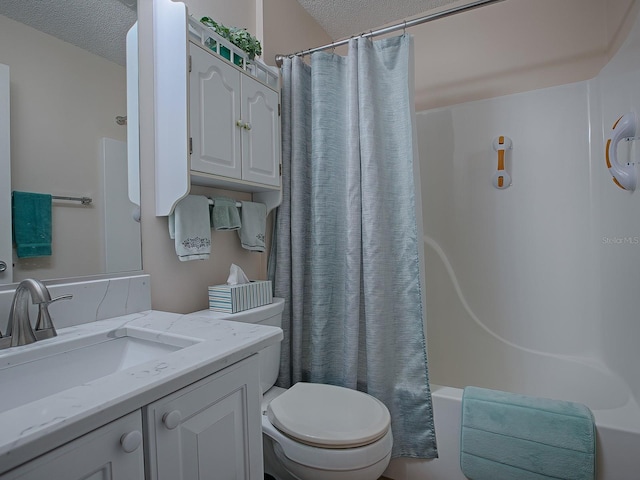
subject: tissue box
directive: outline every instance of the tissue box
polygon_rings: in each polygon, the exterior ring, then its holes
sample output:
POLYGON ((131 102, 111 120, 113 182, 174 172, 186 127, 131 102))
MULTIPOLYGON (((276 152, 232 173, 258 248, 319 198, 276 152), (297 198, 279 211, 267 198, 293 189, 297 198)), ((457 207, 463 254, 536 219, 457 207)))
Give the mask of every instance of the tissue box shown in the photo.
POLYGON ((271 281, 252 281, 248 284, 230 285, 217 285, 208 287, 209 301, 209 310, 218 311, 228 313, 234 313, 272 303, 272 288, 271 281))

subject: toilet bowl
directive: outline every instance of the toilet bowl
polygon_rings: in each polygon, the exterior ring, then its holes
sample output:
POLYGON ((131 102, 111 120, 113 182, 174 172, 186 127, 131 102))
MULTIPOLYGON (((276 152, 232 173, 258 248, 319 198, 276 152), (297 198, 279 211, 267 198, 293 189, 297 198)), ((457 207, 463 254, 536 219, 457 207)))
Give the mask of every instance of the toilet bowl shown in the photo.
POLYGON ((263 404, 262 426, 264 435, 269 438, 264 443, 266 449, 273 449, 273 455, 266 456, 267 459, 276 459, 291 476, 279 474, 272 464, 265 463, 265 471, 280 480, 298 479, 303 480, 373 480, 379 478, 389 463, 393 441, 388 410, 380 401, 369 395, 342 387, 300 382, 263 404))
MULTIPOLYGON (((374 397, 365 393, 338 386, 299 382, 287 390, 274 386, 278 374, 280 358, 280 344, 265 348, 259 354, 261 390, 263 394, 262 407, 262 417, 264 464, 265 473, 279 480, 377 480, 389 464, 393 442, 389 412, 385 405, 374 397)), ((221 319, 281 327, 284 299, 274 298, 272 304, 233 314, 205 311, 197 313, 221 319)))

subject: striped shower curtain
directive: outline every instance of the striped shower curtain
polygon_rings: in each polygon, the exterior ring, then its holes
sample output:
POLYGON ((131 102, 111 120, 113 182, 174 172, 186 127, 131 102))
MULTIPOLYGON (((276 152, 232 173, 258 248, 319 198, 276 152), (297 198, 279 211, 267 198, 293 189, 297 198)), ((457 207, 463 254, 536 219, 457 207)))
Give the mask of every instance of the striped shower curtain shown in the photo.
POLYGON ((409 34, 377 41, 360 38, 350 40, 347 57, 326 53, 312 54, 310 67, 297 57, 286 59, 283 68, 283 201, 277 212, 270 268, 275 295, 286 299, 283 321, 284 337, 278 386, 288 387, 299 381, 339 385, 367 392, 384 402, 391 412, 394 440, 393 457, 433 458, 437 456, 423 325, 423 297, 419 251, 421 235, 417 227, 414 167, 417 160, 414 138, 413 91, 413 40, 409 34))

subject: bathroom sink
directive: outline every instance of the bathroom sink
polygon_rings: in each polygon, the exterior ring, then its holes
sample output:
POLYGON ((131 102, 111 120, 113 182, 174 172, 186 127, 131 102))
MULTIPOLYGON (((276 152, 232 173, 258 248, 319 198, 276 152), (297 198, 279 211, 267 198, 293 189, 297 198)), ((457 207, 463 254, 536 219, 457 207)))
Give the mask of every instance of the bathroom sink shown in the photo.
POLYGON ((167 335, 155 338, 146 332, 128 328, 119 328, 77 338, 67 339, 56 338, 22 347, 17 347, 14 353, 10 350, 0 357, 0 384, 2 388, 0 399, 0 413, 10 410, 18 406, 49 396, 152 360, 158 360, 163 356, 199 342, 186 337, 167 335))

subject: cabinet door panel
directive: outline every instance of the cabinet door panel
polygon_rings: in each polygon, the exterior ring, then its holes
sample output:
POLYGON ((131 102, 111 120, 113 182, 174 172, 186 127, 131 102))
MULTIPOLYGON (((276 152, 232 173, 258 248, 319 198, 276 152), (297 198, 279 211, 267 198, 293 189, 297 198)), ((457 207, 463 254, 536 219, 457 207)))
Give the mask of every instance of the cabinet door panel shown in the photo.
POLYGON ((262 436, 260 419, 258 365, 255 356, 230 367, 219 373, 200 381, 148 406, 145 415, 149 440, 148 465, 151 480, 243 480, 263 480, 262 455, 262 436), (169 429, 165 420, 169 412, 181 419, 177 424, 171 424, 169 429))
POLYGON ((242 172, 244 180, 275 186, 280 186, 279 164, 280 160, 280 119, 278 111, 278 94, 255 80, 247 76, 242 76, 242 110, 243 120, 249 123, 251 129, 243 129, 242 138, 242 172))
POLYGON ((191 170, 241 179, 242 169, 240 158, 241 141, 240 136, 241 128, 236 125, 236 121, 241 121, 240 110, 240 73, 230 65, 197 47, 191 46, 192 68, 190 75, 190 128, 192 141, 191 170))
POLYGON ((144 478, 143 448, 142 444, 130 454, 124 451, 120 442, 123 435, 135 431, 142 432, 142 424, 140 411, 136 411, 102 427, 54 450, 0 477, 3 480, 49 480, 53 479, 76 480, 139 480, 144 478))

